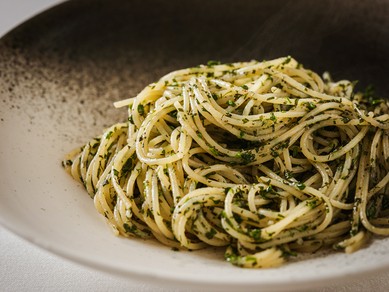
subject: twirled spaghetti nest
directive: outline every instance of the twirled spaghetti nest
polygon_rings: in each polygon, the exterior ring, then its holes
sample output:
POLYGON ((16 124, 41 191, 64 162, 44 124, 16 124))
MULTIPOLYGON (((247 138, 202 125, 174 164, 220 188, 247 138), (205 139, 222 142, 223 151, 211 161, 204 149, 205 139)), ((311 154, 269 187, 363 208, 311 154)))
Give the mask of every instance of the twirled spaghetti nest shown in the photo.
POLYGON ((389 110, 387 102, 375 98, 370 94, 355 93, 351 82, 345 80, 334 83, 326 73, 321 79, 316 73, 306 69, 291 57, 261 62, 256 61, 227 64, 212 63, 170 73, 147 87, 136 97, 117 102, 116 107, 129 106, 129 117, 127 122, 115 124, 83 147, 71 152, 63 164, 73 177, 81 181, 94 201, 96 207, 118 234, 126 236, 154 237, 164 244, 176 248, 198 249, 210 245, 227 247, 226 258, 234 264, 245 267, 267 267, 280 265, 288 255, 298 252, 312 252, 329 245, 350 252, 358 250, 372 234, 389 235, 388 221, 389 143, 389 110))

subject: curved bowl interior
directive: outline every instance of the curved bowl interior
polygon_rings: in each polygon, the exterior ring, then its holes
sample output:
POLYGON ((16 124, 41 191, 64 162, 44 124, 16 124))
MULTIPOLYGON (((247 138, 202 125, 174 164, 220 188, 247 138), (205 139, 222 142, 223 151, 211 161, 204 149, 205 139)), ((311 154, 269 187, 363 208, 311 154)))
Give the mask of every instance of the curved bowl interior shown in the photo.
POLYGON ((61 168, 60 161, 68 151, 100 133, 102 128, 126 118, 126 111, 114 109, 111 102, 134 95, 145 86, 171 70, 195 65, 212 60, 227 62, 255 59, 261 60, 290 55, 317 72, 330 71, 336 79, 360 80, 360 88, 373 83, 379 92, 387 94, 389 87, 386 76, 389 60, 389 1, 273 1, 244 0, 180 1, 139 0, 129 1, 67 1, 28 21, 5 36, 0 42, 0 94, 2 105, 0 109, 0 222, 9 229, 38 245, 55 253, 87 265, 118 274, 167 284, 215 287, 233 289, 238 286, 272 288, 320 285, 330 278, 334 281, 389 267, 389 239, 377 239, 368 247, 352 255, 336 254, 314 256, 303 261, 295 261, 277 269, 261 270, 245 270, 236 268, 223 261, 223 251, 213 249, 197 252, 175 252, 152 241, 130 240, 116 237, 112 235, 81 186, 76 184, 61 168))

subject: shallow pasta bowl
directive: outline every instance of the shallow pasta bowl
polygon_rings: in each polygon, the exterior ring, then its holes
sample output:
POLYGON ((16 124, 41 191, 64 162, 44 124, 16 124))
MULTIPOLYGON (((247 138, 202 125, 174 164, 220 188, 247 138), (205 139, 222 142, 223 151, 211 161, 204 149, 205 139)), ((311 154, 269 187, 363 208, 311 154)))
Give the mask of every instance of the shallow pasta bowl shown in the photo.
POLYGON ((112 107, 112 102, 135 94, 145 86, 169 71, 215 60, 226 62, 268 59, 281 56, 290 55, 317 72, 330 71, 336 79, 346 78, 359 81, 361 88, 369 84, 375 84, 378 92, 384 94, 389 92, 386 76, 389 60, 388 1, 375 1, 356 3, 352 1, 320 1, 235 1, 146 1, 72 1, 59 5, 28 21, 5 36, 0 42, 0 94, 2 106, 0 110, 0 222, 7 228, 33 243, 54 253, 83 264, 119 275, 171 286, 234 290, 238 287, 272 289, 312 287, 323 285, 331 278, 332 283, 383 270, 389 267, 389 239, 377 238, 366 248, 350 255, 339 253, 322 254, 289 263, 277 269, 249 270, 236 268, 223 261, 223 252, 214 249, 192 252, 176 252, 153 241, 129 240, 113 236, 99 214, 94 210, 93 203, 82 187, 73 181, 62 169, 61 160, 69 150, 84 143, 94 136, 100 134, 102 128, 126 118, 126 110, 112 107))

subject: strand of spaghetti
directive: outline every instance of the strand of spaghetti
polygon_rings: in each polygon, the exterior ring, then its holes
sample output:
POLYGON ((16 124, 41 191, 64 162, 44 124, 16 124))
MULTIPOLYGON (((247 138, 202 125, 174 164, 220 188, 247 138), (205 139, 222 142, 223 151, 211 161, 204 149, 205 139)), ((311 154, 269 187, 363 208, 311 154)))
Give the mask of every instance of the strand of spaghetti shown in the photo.
POLYGON ((218 188, 204 188, 202 189, 198 189, 188 194, 183 198, 179 202, 174 210, 172 218, 172 228, 175 238, 184 246, 189 246, 190 241, 185 234, 186 224, 189 218, 193 213, 196 210, 200 208, 200 204, 212 206, 215 205, 215 200, 224 200, 224 189, 218 188))
POLYGON ((343 103, 347 105, 351 105, 353 103, 349 99, 326 94, 315 91, 304 85, 298 82, 289 76, 280 72, 276 70, 270 69, 266 69, 265 72, 266 73, 279 78, 280 80, 284 81, 300 91, 310 96, 318 98, 322 100, 326 100, 331 101, 335 100, 339 102, 339 103, 343 103))
POLYGON ((307 148, 308 141, 313 132, 319 128, 331 125, 333 125, 333 121, 325 121, 313 126, 302 135, 300 141, 300 146, 305 156, 309 159, 315 161, 322 162, 331 161, 339 158, 344 155, 353 148, 361 141, 368 131, 370 129, 367 127, 362 127, 361 131, 354 137, 349 141, 349 143, 337 151, 334 151, 327 155, 314 155, 311 150, 307 148))

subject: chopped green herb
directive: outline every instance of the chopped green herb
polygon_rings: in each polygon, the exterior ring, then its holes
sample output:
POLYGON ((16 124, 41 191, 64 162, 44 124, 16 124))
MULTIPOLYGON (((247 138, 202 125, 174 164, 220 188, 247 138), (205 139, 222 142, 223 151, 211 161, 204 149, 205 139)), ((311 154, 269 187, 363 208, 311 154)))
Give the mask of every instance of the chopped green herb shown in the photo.
POLYGON ((217 65, 219 65, 222 63, 220 61, 210 60, 207 62, 207 66, 210 67, 217 65))
POLYGON ((211 230, 207 232, 206 232, 205 236, 209 239, 212 239, 215 235, 217 233, 215 229, 213 228, 211 228, 211 230))
POLYGON ((301 182, 297 182, 296 185, 299 190, 304 190, 306 186, 305 185, 305 184, 301 182))
POLYGON ((144 106, 141 104, 140 103, 137 107, 137 110, 139 114, 143 116, 145 112, 144 110, 144 106))
POLYGON ((316 108, 316 105, 312 102, 307 102, 306 105, 309 110, 312 110, 316 108))
POLYGON ((236 103, 234 101, 230 100, 228 100, 227 103, 227 105, 235 107, 236 105, 236 103))

